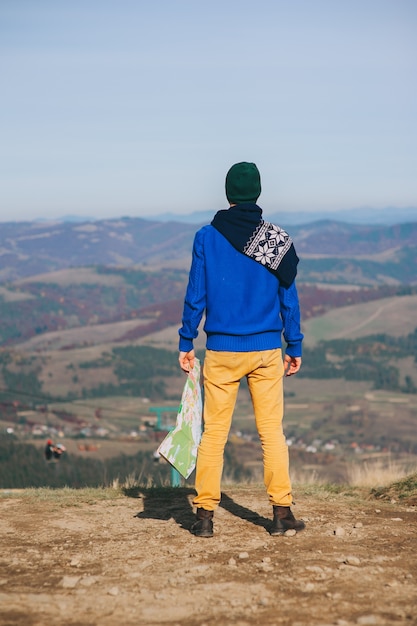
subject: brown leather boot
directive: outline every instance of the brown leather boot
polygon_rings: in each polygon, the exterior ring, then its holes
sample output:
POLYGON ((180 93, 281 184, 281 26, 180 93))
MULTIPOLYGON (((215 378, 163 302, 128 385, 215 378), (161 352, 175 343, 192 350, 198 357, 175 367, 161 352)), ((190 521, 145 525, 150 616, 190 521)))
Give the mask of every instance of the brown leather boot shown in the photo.
POLYGON ((275 505, 273 507, 273 520, 270 532, 271 536, 283 535, 288 530, 294 530, 298 532, 302 531, 305 527, 304 521, 295 519, 290 507, 275 505))
POLYGON ((199 537, 213 537, 213 518, 214 512, 206 510, 202 508, 197 508, 196 515, 196 521, 191 527, 191 532, 195 535, 199 537))

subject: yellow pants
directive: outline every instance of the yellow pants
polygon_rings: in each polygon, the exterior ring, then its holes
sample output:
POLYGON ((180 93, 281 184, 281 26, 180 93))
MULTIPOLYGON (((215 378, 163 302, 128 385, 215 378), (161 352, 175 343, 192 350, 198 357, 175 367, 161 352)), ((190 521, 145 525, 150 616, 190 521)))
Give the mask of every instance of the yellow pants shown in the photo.
POLYGON ((198 451, 195 484, 197 495, 193 502, 195 506, 208 510, 215 510, 220 502, 221 496, 221 480, 223 468, 224 448, 228 438, 240 380, 246 376, 252 401, 256 423, 263 451, 264 481, 270 503, 274 505, 288 506, 292 504, 288 449, 282 427, 283 413, 283 380, 284 372, 281 349, 254 352, 225 352, 206 350, 203 370, 204 380, 204 430, 198 451))

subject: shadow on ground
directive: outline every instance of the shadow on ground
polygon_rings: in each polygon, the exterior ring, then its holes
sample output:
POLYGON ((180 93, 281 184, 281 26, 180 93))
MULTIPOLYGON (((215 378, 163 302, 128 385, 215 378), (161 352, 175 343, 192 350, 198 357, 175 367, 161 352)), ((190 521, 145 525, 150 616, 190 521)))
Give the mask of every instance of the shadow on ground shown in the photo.
MULTIPOLYGON (((195 520, 195 516, 192 504, 192 498, 196 495, 196 491, 192 488, 182 487, 156 487, 146 488, 137 487, 124 489, 124 494, 129 497, 136 498, 141 498, 143 501, 143 510, 135 514, 135 517, 142 519, 155 519, 167 521, 173 519, 182 528, 189 529, 191 525, 195 520)), ((231 514, 243 520, 248 521, 257 526, 264 527, 267 531, 271 523, 271 520, 260 515, 254 511, 235 502, 228 494, 223 492, 221 498, 220 506, 231 514)))
POLYGON ((168 520, 172 518, 182 528, 189 528, 195 518, 190 500, 190 496, 195 496, 195 489, 184 487, 165 487, 139 488, 124 489, 125 496, 136 498, 141 498, 143 501, 143 511, 138 512, 135 517, 142 519, 149 519, 168 520))
POLYGON ((268 530, 271 524, 271 520, 262 516, 248 508, 241 505, 237 503, 229 496, 225 493, 222 493, 222 496, 220 506, 232 514, 239 518, 250 522, 257 526, 260 526, 268 530))

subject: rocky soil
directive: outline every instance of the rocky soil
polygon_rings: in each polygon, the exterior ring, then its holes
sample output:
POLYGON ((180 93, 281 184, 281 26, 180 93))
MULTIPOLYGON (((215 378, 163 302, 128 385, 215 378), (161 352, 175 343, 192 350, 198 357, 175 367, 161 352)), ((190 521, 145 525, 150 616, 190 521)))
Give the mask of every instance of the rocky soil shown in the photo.
POLYGON ((187 530, 194 518, 192 508, 193 489, 174 488, 134 491, 110 500, 83 500, 66 505, 59 501, 3 492, 0 496, 0 624, 4 626, 171 625, 175 626, 270 625, 288 626, 417 625, 417 506, 372 500, 359 495, 297 494, 296 516, 306 520, 306 530, 294 536, 271 537, 268 532, 271 510, 261 487, 247 486, 224 487, 222 504, 215 516, 215 536, 209 539, 195 538, 187 530))

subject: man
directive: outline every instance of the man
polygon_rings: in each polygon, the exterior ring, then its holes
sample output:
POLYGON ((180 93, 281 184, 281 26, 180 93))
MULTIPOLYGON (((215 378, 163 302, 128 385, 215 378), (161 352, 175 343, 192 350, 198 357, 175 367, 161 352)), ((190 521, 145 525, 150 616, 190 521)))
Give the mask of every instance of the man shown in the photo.
POLYGON ((282 427, 283 411, 283 377, 293 375, 300 369, 302 338, 298 296, 294 280, 298 261, 291 239, 282 229, 262 220, 262 210, 256 203, 261 191, 260 173, 254 163, 241 162, 232 166, 226 176, 225 191, 231 208, 217 212, 211 224, 203 227, 195 235, 191 267, 185 299, 182 326, 179 330, 179 362, 183 371, 188 372, 194 364, 193 340, 197 337, 199 324, 205 312, 206 353, 204 363, 204 430, 198 451, 195 484, 197 494, 193 503, 197 507, 196 521, 190 530, 198 537, 213 537, 213 514, 220 502, 224 451, 230 428, 240 380, 246 376, 253 405, 256 423, 263 451, 264 482, 273 510, 272 535, 281 535, 290 529, 301 531, 305 522, 295 519, 291 510, 292 499, 289 472, 288 449, 282 427), (287 345, 284 359, 281 348, 282 333, 287 345))
POLYGON ((48 439, 44 450, 45 457, 48 461, 53 458, 58 460, 61 458, 62 454, 66 449, 64 445, 60 444, 54 444, 51 439, 48 439))

